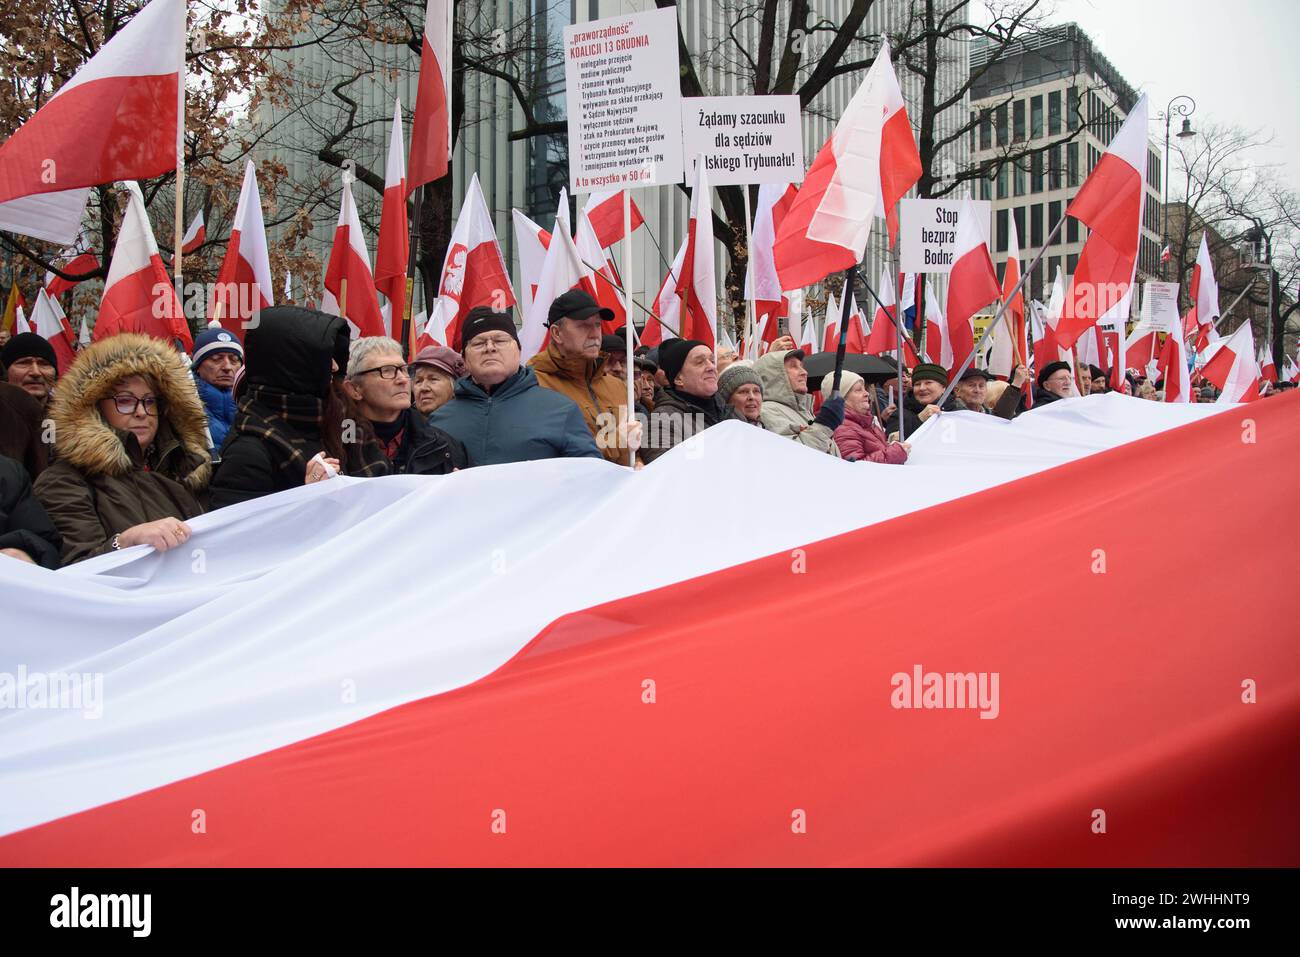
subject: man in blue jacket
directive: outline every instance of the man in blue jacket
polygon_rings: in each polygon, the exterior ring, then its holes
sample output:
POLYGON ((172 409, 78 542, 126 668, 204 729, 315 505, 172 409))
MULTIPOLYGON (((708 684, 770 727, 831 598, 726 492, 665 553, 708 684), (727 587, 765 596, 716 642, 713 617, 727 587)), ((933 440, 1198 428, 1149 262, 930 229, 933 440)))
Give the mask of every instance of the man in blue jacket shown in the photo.
POLYGON ((512 317, 480 306, 469 313, 463 325, 464 360, 469 373, 456 382, 454 399, 433 412, 428 422, 462 441, 474 466, 560 457, 602 457, 577 403, 559 393, 540 387, 533 369, 521 365, 521 349, 512 317))
POLYGON ((207 416, 213 454, 220 449, 234 418, 236 410, 233 389, 237 373, 243 364, 243 346, 230 331, 215 327, 206 330, 196 338, 191 366, 199 396, 207 416))

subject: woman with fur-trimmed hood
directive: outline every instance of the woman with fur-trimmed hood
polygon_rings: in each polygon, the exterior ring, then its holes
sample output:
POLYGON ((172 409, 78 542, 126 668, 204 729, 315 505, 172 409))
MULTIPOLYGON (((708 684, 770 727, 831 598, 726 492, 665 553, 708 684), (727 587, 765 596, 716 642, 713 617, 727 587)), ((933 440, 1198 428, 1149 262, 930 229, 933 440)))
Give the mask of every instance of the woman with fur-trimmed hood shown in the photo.
POLYGON ((95 343, 80 352, 70 370, 62 377, 51 409, 57 458, 38 478, 34 490, 63 538, 63 561, 68 564, 135 544, 149 544, 162 552, 187 540, 191 531, 185 521, 202 513, 211 471, 206 435, 206 417, 183 358, 162 340, 125 332, 95 343))

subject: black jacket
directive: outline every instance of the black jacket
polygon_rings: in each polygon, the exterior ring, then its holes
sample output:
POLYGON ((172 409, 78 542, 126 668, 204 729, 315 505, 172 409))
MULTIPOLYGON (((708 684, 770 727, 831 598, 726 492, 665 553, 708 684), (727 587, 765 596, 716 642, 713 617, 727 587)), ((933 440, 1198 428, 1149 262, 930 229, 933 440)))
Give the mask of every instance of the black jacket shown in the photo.
POLYGON ((456 469, 467 468, 472 464, 463 443, 441 429, 428 424, 426 417, 413 408, 406 411, 406 422, 404 435, 396 456, 392 461, 393 473, 400 474, 435 475, 449 474, 456 469))
POLYGON ((662 396, 657 390, 655 406, 643 428, 642 445, 639 453, 642 461, 647 463, 701 430, 728 419, 744 421, 744 417, 731 406, 723 401, 718 393, 706 399, 680 392, 672 388, 662 390, 662 396), (700 416, 701 429, 696 428, 696 415, 700 416))
MULTIPOLYGON (((20 549, 30 555, 36 563, 50 569, 58 569, 61 563, 62 539, 39 500, 33 495, 31 481, 24 467, 13 459, 0 455, 0 549, 13 548, 20 549)), ((0 561, 9 559, 1 556, 0 561)))
MULTIPOLYGON (((912 436, 923 424, 919 417, 925 406, 921 403, 909 392, 904 398, 901 406, 883 425, 886 435, 899 431, 900 413, 906 426, 906 437, 912 436)), ((954 394, 950 395, 947 402, 941 407, 941 411, 956 411, 961 408, 956 399, 954 394)))

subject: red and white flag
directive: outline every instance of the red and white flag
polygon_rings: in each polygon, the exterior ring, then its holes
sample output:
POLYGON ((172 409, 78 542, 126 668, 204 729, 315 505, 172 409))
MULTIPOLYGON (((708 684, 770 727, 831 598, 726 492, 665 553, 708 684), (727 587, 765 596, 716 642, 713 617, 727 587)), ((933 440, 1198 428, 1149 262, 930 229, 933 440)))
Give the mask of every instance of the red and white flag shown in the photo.
POLYGON ((412 321, 416 331, 416 353, 429 346, 448 346, 448 339, 445 309, 447 301, 437 297, 432 304, 427 318, 422 310, 412 321))
POLYGON ((547 320, 551 305, 561 294, 581 285, 589 291, 590 271, 585 268, 571 237, 558 218, 548 246, 539 283, 531 306, 525 317, 520 337, 521 359, 524 363, 546 348, 547 320))
MULTIPOLYGON (((863 343, 861 351, 867 354, 886 355, 894 353, 897 347, 897 334, 895 322, 896 306, 895 282, 888 269, 882 268, 877 293, 886 308, 876 305, 869 333, 863 343)), ((851 329, 848 337, 851 339, 853 334, 851 329)), ((847 344, 846 351, 852 351, 847 344)))
MULTIPOLYGON (((624 235, 624 223, 623 194, 622 190, 609 190, 590 193, 584 208, 602 248, 607 248, 622 239, 624 235)), ((636 231, 644 222, 644 217, 634 201, 630 201, 631 230, 636 231)))
POLYGON ((390 306, 389 336, 398 338, 406 310, 407 282, 406 274, 410 250, 401 105, 399 99, 395 104, 386 168, 385 185, 375 263, 375 289, 386 297, 390 306))
POLYGON ((254 164, 250 159, 246 164, 240 195, 225 256, 218 274, 214 296, 209 309, 210 320, 231 331, 242 341, 245 330, 261 310, 274 305, 271 267, 259 191, 254 164))
POLYGON ((1067 214, 1091 229, 1076 267, 1055 332, 1062 347, 1072 348, 1077 339, 1130 293, 1136 271, 1145 196, 1144 177, 1148 152, 1147 96, 1142 94, 1083 186, 1067 208, 1067 214))
POLYGON ((452 41, 453 29, 453 0, 428 0, 422 41, 421 58, 415 113, 413 118, 409 168, 406 187, 408 194, 420 186, 448 174, 452 141, 451 116, 452 41))
POLYGON ((1300 367, 1292 357, 1284 356, 1284 369, 1282 374, 1283 380, 1293 383, 1300 383, 1300 367))
MULTIPOLYGON (((201 209, 191 222, 182 238, 182 255, 187 256, 196 251, 206 240, 206 231, 203 213, 201 209)), ((171 259, 175 260, 174 254, 171 259)))
POLYGON ((677 292, 680 276, 689 245, 688 240, 684 239, 680 245, 668 272, 657 293, 651 308, 653 314, 646 322, 641 337, 641 344, 650 347, 658 346, 668 339, 681 337, 681 309, 682 301, 677 292))
POLYGON ((64 373, 69 369, 75 357, 74 335, 56 300, 49 296, 45 289, 40 289, 34 305, 30 321, 31 331, 46 338, 51 344, 56 355, 58 372, 64 373))
POLYGON ((862 261, 874 216, 885 216, 891 241, 898 235, 897 201, 919 180, 923 168, 893 66, 887 41, 883 41, 874 62, 829 139, 819 151, 790 210, 777 233, 774 250, 775 263, 784 289, 802 288, 862 261))
POLYGON ((779 315, 782 307, 783 289, 776 269, 773 250, 777 232, 794 202, 798 191, 794 184, 762 184, 759 189, 745 281, 745 298, 754 301, 756 316, 766 313, 779 315))
POLYGON ((1188 338, 1195 335, 1194 347, 1198 352, 1206 349, 1209 343, 1218 337, 1214 327, 1214 320, 1219 318, 1219 293, 1205 233, 1203 232, 1188 294, 1193 305, 1184 316, 1183 337, 1188 338))
POLYGON ((1213 353, 1201 370, 1201 376, 1222 390, 1218 403, 1250 402, 1258 398, 1261 382, 1251 324, 1246 320, 1232 335, 1218 342, 1213 353))
POLYGON ((1001 291, 989 252, 987 237, 980 231, 980 223, 971 201, 966 199, 960 212, 953 254, 953 265, 949 277, 944 313, 946 326, 942 352, 936 361, 954 375, 974 349, 973 317, 979 310, 998 299, 1001 291))
POLYGON ((1014 217, 1008 217, 1009 233, 1008 256, 1004 270, 1001 297, 1007 304, 1005 314, 1006 328, 1010 333, 1009 339, 1011 346, 1011 367, 1005 371, 1008 378, 1016 365, 1021 363, 1028 368, 1029 351, 1023 287, 1017 288, 1021 278, 1019 241, 1014 217))
MULTIPOLYGON (((697 163, 697 180, 692 194, 687 235, 670 273, 671 291, 667 279, 656 301, 656 313, 672 324, 682 338, 701 341, 713 349, 716 343, 717 325, 716 280, 711 195, 704 163, 697 163)), ((643 336, 643 344, 652 344, 643 336)))
POLYGON ((600 306, 611 310, 614 314, 613 320, 602 320, 602 334, 612 334, 625 326, 627 319, 627 310, 618 287, 621 283, 613 264, 608 258, 586 211, 578 212, 578 221, 574 243, 586 273, 584 284, 600 306))
POLYGON ((142 333, 168 341, 179 340, 187 353, 192 349, 192 340, 181 306, 160 255, 138 185, 133 182, 126 182, 129 198, 112 257, 93 334, 95 342, 122 332, 142 333))
MULTIPOLYGON (((61 272, 71 275, 83 275, 99 268, 100 264, 96 256, 90 251, 91 245, 84 231, 75 245, 65 252, 65 263, 60 268, 61 272)), ((73 280, 63 279, 51 272, 47 272, 44 278, 44 287, 51 297, 55 298, 74 288, 79 283, 73 280)))
POLYGON ((177 168, 178 88, 184 69, 186 26, 184 0, 152 0, 109 40, 0 147, 0 203, 35 194, 62 192, 119 181, 151 178, 177 168))
POLYGON ((321 310, 328 314, 342 316, 348 322, 353 338, 385 335, 386 331, 375 288, 367 246, 353 197, 350 181, 345 175, 340 207, 340 213, 325 276, 321 310))
POLYGON ((1261 378, 1275 385, 1279 382, 1276 366, 1271 351, 1266 343, 1261 343, 1257 362, 1261 378))
POLYGON ((1186 403, 1191 401, 1191 385, 1184 339, 1177 332, 1167 335, 1158 360, 1157 378, 1163 378, 1164 388, 1164 399, 1165 403, 1178 402, 1186 403))
POLYGON ((520 303, 524 316, 528 314, 539 283, 546 255, 551 239, 551 234, 516 208, 512 212, 517 251, 519 259, 521 288, 520 293, 520 303))
POLYGON ((451 337, 450 347, 460 350, 460 330, 469 311, 478 306, 488 306, 497 311, 507 311, 516 301, 498 241, 493 220, 475 172, 468 183, 464 200, 449 243, 442 270, 438 296, 446 299, 447 334, 451 337))

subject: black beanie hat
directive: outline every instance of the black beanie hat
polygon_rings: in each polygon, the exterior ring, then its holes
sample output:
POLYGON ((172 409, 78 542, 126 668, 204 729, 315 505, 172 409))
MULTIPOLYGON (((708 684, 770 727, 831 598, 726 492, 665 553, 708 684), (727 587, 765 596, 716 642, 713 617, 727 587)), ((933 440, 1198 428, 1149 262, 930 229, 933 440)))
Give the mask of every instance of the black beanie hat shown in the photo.
POLYGON ((27 358, 37 358, 45 361, 55 368, 56 374, 60 372, 55 352, 51 344, 44 336, 30 332, 23 332, 12 337, 0 352, 0 364, 6 369, 15 362, 27 358))
POLYGON ((480 306, 471 310, 464 321, 461 333, 461 351, 464 352, 467 345, 474 337, 484 332, 493 331, 506 332, 519 344, 518 334, 512 317, 507 313, 494 312, 490 307, 480 306))
POLYGON ((670 387, 675 388, 674 381, 684 365, 688 356, 693 349, 699 346, 707 346, 707 343, 697 340, 685 340, 673 338, 659 347, 659 365, 665 376, 670 387))
POLYGON ((1039 373, 1036 380, 1037 384, 1042 388, 1045 380, 1058 371, 1071 369, 1069 363, 1060 360, 1047 363, 1039 373))

